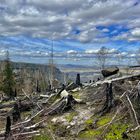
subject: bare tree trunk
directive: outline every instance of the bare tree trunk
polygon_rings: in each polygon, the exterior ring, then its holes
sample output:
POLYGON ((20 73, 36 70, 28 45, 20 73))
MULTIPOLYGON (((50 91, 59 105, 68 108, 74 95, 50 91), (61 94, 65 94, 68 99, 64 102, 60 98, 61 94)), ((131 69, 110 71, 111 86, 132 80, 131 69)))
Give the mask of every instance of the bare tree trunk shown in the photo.
POLYGON ((11 119, 9 115, 7 118, 6 126, 5 135, 5 136, 4 140, 12 140, 11 127, 11 119))
POLYGON ((20 111, 18 103, 15 103, 12 114, 13 118, 13 122, 18 122, 16 121, 20 120, 21 116, 20 115, 20 111))
POLYGON ((76 79, 76 84, 79 86, 81 86, 80 78, 80 74, 78 72, 76 79))
POLYGON ((114 105, 114 101, 112 89, 112 83, 106 83, 106 101, 104 106, 101 112, 101 115, 104 115, 102 114, 109 112, 107 111, 111 111, 110 110, 114 105))

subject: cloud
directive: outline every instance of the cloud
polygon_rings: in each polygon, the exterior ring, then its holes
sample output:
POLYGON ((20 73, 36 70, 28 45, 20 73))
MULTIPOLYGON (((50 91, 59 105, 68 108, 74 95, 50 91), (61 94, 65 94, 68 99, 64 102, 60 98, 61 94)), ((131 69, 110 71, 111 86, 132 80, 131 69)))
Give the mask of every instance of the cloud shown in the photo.
MULTIPOLYGON (((49 53, 51 44, 50 40, 54 40, 54 49, 57 53, 61 51, 72 55, 72 53, 79 57, 92 55, 97 51, 100 46, 106 46, 110 48, 110 53, 115 53, 116 49, 112 50, 117 46, 116 50, 122 46, 125 48, 132 47, 136 48, 139 44, 140 40, 140 18, 139 14, 140 10, 140 5, 138 0, 126 0, 128 1, 120 0, 9 0, 0 0, 0 30, 1 36, 0 42, 2 47, 1 48, 6 50, 8 48, 12 52, 17 54, 23 51, 25 55, 38 56, 45 55, 45 53, 49 53), (79 54, 78 51, 82 51, 84 53, 79 54), (103 27, 99 31, 98 27, 103 27), (132 41, 135 44, 131 45, 132 41), (120 43, 125 42, 123 45, 120 43), (28 54, 27 52, 31 52, 28 54)), ((64 56, 64 54, 57 54, 60 56, 64 56)))
POLYGON ((95 50, 86 50, 85 53, 88 54, 93 54, 98 53, 99 49, 95 50))
MULTIPOLYGON (((97 1, 87 0, 74 0, 76 1, 70 0, 31 0, 2 0, 1 4, 0 4, 3 9, 1 21, 0 31, 1 29, 1 35, 7 36, 18 35, 29 35, 33 37, 44 37, 58 39, 62 38, 75 39, 82 42, 98 41, 98 37, 99 31, 95 30, 96 26, 101 25, 108 26, 112 24, 125 24, 129 27, 134 20, 138 20, 139 14, 139 4, 134 7, 135 0, 128 0, 126 4, 122 4, 123 0, 116 0, 118 1, 112 0, 103 1, 101 0, 97 1), (75 35, 71 34, 72 30, 76 27, 81 30, 81 35, 75 35)), ((108 32, 108 29, 103 29, 103 32, 108 32)), ((103 40, 108 41, 103 38, 103 40)))
POLYGON ((109 29, 105 28, 101 31, 104 32, 109 32, 109 29))
POLYGON ((73 50, 69 50, 68 52, 67 50, 67 54, 77 54, 77 51, 73 50))
POLYGON ((132 36, 136 37, 140 37, 140 28, 135 28, 135 29, 131 31, 132 36))

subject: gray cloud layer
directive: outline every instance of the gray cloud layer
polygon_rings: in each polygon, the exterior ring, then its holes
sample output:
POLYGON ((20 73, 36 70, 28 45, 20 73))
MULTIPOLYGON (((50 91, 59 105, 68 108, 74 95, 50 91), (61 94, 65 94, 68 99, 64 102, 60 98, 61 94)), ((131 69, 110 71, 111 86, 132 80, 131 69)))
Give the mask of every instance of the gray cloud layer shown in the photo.
POLYGON ((6 36, 25 35, 29 35, 35 37, 44 37, 57 39, 61 38, 72 39, 76 39, 82 42, 87 42, 91 41, 96 42, 104 42, 110 39, 106 37, 98 38, 102 33, 101 31, 96 29, 96 26, 102 25, 106 26, 107 25, 118 24, 127 27, 131 30, 129 32, 121 34, 121 35, 113 37, 112 40, 122 40, 132 41, 137 40, 135 41, 140 41, 140 15, 139 17, 140 9, 140 4, 135 0, 0 0, 0 29, 1 35, 6 36), (73 34, 73 30, 77 29, 81 31, 79 34, 73 34))

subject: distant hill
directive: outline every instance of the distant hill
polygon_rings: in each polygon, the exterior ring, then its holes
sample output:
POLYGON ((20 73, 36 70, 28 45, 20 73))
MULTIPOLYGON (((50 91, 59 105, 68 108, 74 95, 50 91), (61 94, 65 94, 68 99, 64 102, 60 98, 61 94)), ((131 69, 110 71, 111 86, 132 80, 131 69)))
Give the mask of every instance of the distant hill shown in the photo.
MULTIPOLYGON (((17 69, 15 70, 22 69, 28 69, 33 71, 38 70, 42 70, 43 71, 48 75, 50 70, 50 66, 49 65, 41 64, 26 63, 20 62, 11 62, 12 64, 13 69, 17 69)), ((54 67, 54 72, 55 78, 62 82, 63 82, 63 77, 64 77, 62 72, 55 66, 54 67)), ((1 64, 5 61, 1 61, 0 64, 1 64)))

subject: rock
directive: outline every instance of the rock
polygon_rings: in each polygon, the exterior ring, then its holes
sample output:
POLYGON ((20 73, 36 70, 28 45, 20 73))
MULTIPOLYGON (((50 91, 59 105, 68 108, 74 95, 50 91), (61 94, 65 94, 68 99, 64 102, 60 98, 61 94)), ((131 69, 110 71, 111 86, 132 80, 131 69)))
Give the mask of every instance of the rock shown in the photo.
POLYGON ((65 90, 63 90, 61 93, 61 97, 66 97, 70 94, 65 90))
POLYGON ((104 77, 107 77, 118 73, 119 69, 118 67, 113 67, 111 68, 103 69, 101 72, 104 77))

